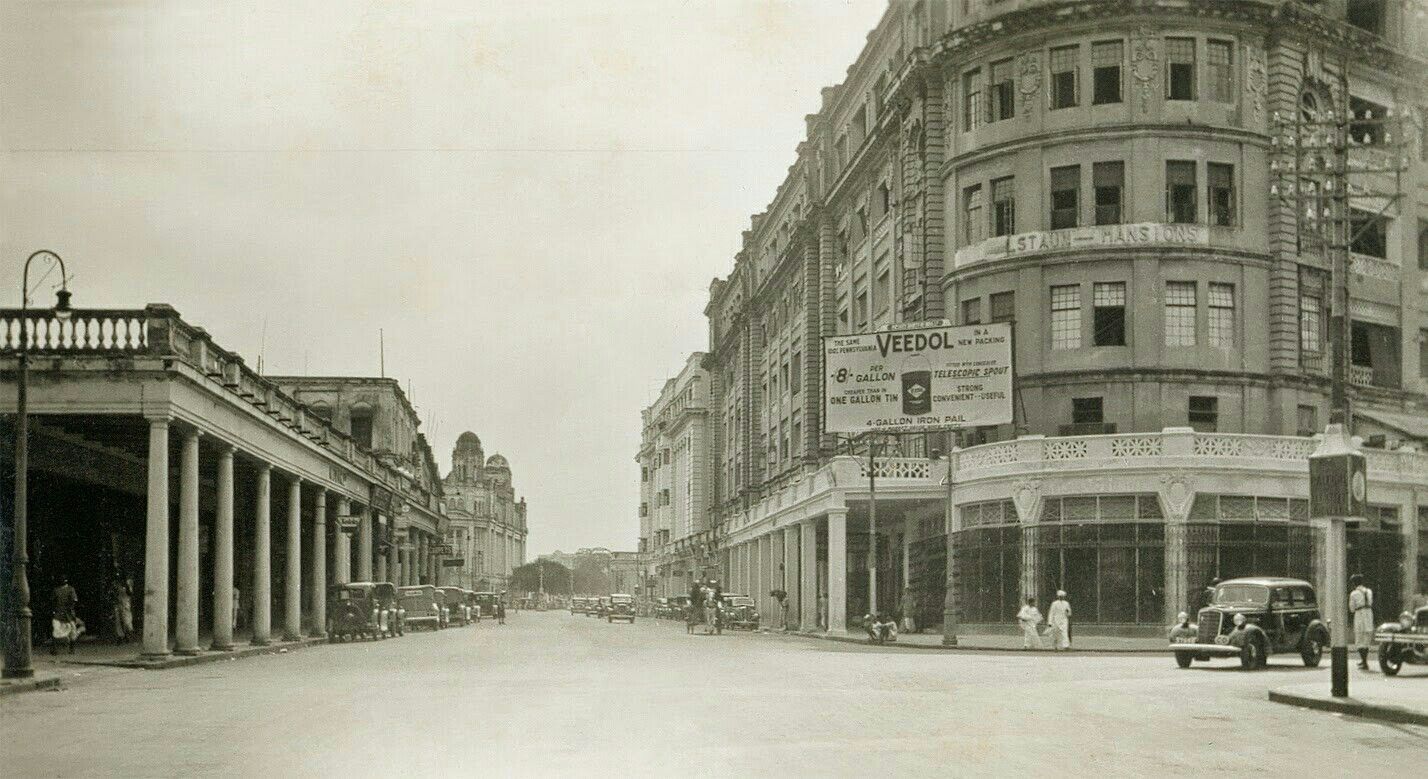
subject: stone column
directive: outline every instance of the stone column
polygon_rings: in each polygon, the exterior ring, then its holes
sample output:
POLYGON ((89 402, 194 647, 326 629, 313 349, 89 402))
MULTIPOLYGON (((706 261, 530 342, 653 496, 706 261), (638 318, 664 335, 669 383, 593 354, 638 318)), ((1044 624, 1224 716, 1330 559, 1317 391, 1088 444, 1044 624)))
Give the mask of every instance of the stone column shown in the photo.
POLYGON ((801 591, 800 586, 799 563, 799 527, 795 525, 784 528, 783 538, 784 556, 783 588, 786 592, 788 620, 784 628, 793 629, 799 624, 800 613, 799 602, 801 591))
POLYGON ((388 517, 388 531, 387 568, 386 575, 382 580, 386 581, 397 582, 400 568, 399 553, 396 530, 396 517, 388 517))
MULTIPOLYGON (((334 541, 334 583, 347 583, 351 581, 351 541, 349 533, 339 525, 335 530, 334 541)), ((339 497, 337 501, 337 516, 349 516, 351 512, 350 501, 344 497, 339 497)))
POLYGON ((143 636, 143 655, 151 657, 163 657, 169 655, 168 634, 168 594, 169 566, 168 435, 169 417, 149 418, 149 429, 145 577, 143 636))
POLYGON ((358 568, 356 575, 358 580, 367 582, 372 580, 373 572, 373 538, 372 515, 370 506, 364 507, 359 527, 358 548, 358 568))
POLYGON ((319 487, 316 491, 314 517, 311 583, 312 601, 312 636, 321 638, 326 636, 325 623, 325 608, 327 580, 326 561, 326 489, 319 487))
POLYGON ((846 584, 847 562, 847 508, 829 509, 828 518, 828 581, 827 585, 828 605, 828 634, 839 635, 846 634, 846 613, 847 597, 846 584))
POLYGON ((211 649, 225 651, 233 649, 233 597, 234 575, 233 566, 234 544, 234 447, 224 444, 219 454, 216 488, 216 505, 214 542, 213 635, 211 649))
POLYGON ((816 543, 817 519, 801 523, 799 531, 800 550, 799 569, 800 589, 799 612, 801 629, 806 631, 815 629, 817 625, 817 547, 816 543))
POLYGON ((258 466, 253 551, 252 633, 251 644, 261 646, 266 645, 270 642, 271 619, 271 560, 270 495, 271 466, 265 462, 258 466))
POLYGON ((301 477, 294 476, 289 483, 288 496, 288 510, 286 540, 285 610, 284 629, 284 640, 295 641, 301 639, 301 477))
POLYGON ((182 655, 195 655, 199 653, 198 639, 199 573, 199 432, 195 429, 184 429, 180 460, 179 526, 177 572, 176 653, 182 655))

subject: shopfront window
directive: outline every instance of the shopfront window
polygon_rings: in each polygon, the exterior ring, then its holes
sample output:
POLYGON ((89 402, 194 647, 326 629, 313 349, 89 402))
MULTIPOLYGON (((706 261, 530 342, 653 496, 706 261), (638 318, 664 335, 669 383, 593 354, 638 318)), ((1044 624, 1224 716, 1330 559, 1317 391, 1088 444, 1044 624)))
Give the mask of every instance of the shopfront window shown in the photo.
POLYGON ((1050 603, 1058 589, 1067 591, 1078 620, 1090 624, 1159 624, 1164 621, 1164 526, 1158 498, 1155 494, 1074 496, 1045 499, 1040 524, 1033 531, 1037 553, 1037 602, 1050 603))

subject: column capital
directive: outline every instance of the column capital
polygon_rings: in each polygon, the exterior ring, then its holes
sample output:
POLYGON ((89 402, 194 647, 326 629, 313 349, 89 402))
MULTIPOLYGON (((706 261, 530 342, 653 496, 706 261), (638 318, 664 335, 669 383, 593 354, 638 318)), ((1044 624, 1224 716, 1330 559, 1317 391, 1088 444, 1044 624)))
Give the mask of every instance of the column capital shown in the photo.
POLYGON ((205 434, 203 430, 191 425, 183 425, 182 432, 185 438, 194 439, 199 439, 205 434))
POLYGON ((261 473, 269 473, 273 470, 273 466, 265 461, 258 461, 256 465, 257 470, 261 473))
POLYGON ((220 457, 233 458, 236 454, 238 449, 236 445, 221 439, 215 439, 218 449, 218 453, 220 457))
POLYGON ((167 411, 159 412, 145 412, 143 416, 151 425, 168 425, 172 423, 174 419, 173 413, 167 411))

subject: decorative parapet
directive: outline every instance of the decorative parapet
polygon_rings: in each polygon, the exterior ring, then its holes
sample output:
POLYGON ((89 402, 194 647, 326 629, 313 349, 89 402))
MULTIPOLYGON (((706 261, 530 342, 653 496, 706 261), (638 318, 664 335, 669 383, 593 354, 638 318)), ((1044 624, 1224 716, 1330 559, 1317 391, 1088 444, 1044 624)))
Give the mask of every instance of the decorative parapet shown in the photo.
POLYGON ((415 495, 418 503, 429 504, 429 495, 412 478, 380 463, 370 452, 355 444, 349 436, 314 414, 275 384, 247 367, 241 357, 215 343, 205 330, 185 322, 173 307, 163 304, 151 304, 142 309, 74 309, 68 319, 57 318, 52 309, 26 310, 23 319, 29 326, 23 328, 19 309, 0 309, 0 355, 13 355, 21 345, 22 332, 28 334, 26 349, 32 355, 70 357, 132 357, 145 356, 177 359, 308 440, 329 450, 368 475, 374 483, 415 495))

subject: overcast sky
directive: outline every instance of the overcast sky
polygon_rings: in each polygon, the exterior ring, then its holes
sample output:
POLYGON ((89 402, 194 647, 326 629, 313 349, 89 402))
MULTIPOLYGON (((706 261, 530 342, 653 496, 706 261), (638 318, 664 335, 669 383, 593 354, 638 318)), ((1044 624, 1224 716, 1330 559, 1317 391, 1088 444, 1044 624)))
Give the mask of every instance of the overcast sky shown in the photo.
POLYGON ((594 545, 633 550, 637 539, 639 413, 688 354, 708 345, 703 310, 711 277, 727 275, 749 216, 768 205, 824 87, 840 82, 882 12, 884 0, 440 2, 244 2, 0 2, 0 279, 7 306, 18 302, 19 263, 33 248, 53 248, 67 259, 77 306, 128 307, 163 301, 268 373, 377 375, 379 329, 385 330, 386 374, 409 383, 443 473, 456 436, 468 429, 511 461, 517 490, 530 504, 529 554, 594 545))

